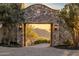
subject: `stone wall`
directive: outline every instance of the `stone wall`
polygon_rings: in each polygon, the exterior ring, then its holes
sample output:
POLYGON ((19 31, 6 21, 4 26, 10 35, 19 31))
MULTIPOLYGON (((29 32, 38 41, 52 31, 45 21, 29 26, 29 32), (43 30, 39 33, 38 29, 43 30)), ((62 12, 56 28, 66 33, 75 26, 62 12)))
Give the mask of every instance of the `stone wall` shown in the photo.
POLYGON ((3 35, 3 31, 1 27, 0 29, 0 44, 1 42, 3 37, 2 33, 3 35))
POLYGON ((73 38, 69 28, 63 19, 60 19, 60 23, 58 24, 60 24, 59 31, 59 38, 60 42, 59 40, 61 46, 62 45, 63 45, 66 40, 73 41, 73 38))
POLYGON ((17 34, 16 36, 17 31, 16 30, 16 26, 15 25, 11 27, 10 24, 5 24, 5 27, 2 23, 2 28, 0 28, 0 43, 3 43, 3 45, 7 45, 11 46, 9 45, 14 44, 12 43, 18 41, 16 40, 17 34))
POLYGON ((59 10, 55 10, 48 7, 44 5, 40 4, 34 4, 36 5, 32 5, 26 8, 25 11, 24 16, 26 24, 27 23, 54 23, 52 22, 56 23, 58 20, 59 19, 57 15, 58 11, 59 10))

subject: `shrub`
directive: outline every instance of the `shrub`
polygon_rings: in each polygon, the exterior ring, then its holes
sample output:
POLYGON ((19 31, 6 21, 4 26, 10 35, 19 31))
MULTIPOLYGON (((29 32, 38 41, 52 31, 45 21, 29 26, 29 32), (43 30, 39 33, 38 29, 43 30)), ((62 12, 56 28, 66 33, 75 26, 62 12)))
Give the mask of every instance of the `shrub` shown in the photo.
POLYGON ((65 39, 64 44, 69 46, 73 46, 74 44, 73 40, 66 40, 65 39))
POLYGON ((35 44, 46 43, 50 43, 50 40, 44 39, 45 38, 41 38, 37 39, 34 43, 35 44))

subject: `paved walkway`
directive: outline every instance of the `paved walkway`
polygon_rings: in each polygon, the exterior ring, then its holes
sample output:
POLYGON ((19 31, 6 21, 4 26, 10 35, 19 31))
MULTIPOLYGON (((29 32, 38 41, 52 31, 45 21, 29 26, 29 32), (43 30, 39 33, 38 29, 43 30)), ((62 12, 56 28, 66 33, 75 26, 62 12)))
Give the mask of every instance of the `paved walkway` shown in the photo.
POLYGON ((29 47, 38 48, 45 48, 50 46, 50 44, 46 43, 42 43, 44 44, 39 44, 32 46, 29 47))
POLYGON ((40 48, 41 44, 40 43, 40 47, 39 45, 28 47, 18 47, 20 48, 16 47, 18 48, 10 47, 1 47, 0 45, 0 56, 79 56, 79 50, 74 50, 60 49, 52 47, 47 47, 49 45, 48 43, 46 47, 46 45, 47 44, 43 44, 43 46, 41 47, 40 48), (44 46, 45 45, 45 47, 43 47, 44 46))

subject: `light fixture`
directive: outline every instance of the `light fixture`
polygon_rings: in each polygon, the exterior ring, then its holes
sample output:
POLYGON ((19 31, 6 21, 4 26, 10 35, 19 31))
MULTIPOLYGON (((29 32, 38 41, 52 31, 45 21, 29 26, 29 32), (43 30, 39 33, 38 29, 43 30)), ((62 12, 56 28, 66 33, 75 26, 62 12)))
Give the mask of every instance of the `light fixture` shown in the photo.
POLYGON ((2 24, 0 24, 0 28, 2 28, 2 24))

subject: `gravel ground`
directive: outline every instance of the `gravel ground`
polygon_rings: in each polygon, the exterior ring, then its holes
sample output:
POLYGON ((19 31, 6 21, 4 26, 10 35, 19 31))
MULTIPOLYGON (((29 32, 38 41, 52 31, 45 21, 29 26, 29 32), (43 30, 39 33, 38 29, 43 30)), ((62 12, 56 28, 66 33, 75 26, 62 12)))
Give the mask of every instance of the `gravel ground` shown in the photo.
MULTIPOLYGON (((39 45, 35 45, 37 46, 25 47, 18 47, 20 48, 16 47, 17 48, 13 47, 1 47, 0 45, 0 56, 78 56, 79 54, 79 50, 74 50, 60 49, 52 47, 45 47, 47 46, 43 47, 44 45, 42 47, 38 47, 39 45)), ((40 45, 40 46, 41 46, 42 45, 40 45)))

